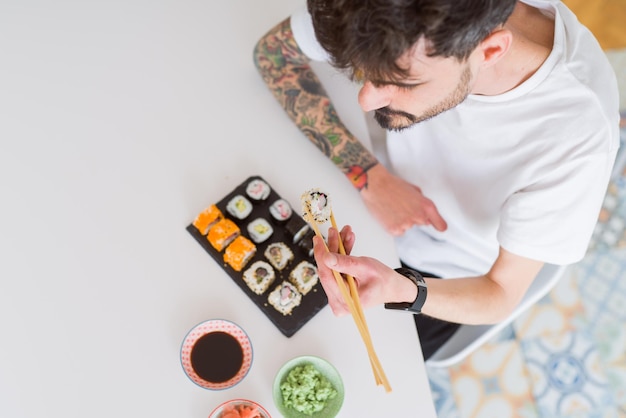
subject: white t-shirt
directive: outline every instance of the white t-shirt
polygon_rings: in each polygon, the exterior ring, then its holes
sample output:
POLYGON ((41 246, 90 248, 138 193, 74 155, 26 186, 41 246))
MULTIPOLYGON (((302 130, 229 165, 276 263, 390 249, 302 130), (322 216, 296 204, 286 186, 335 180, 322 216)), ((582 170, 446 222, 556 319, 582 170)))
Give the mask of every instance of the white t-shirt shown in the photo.
MULTIPOLYGON (((527 4, 541 9, 555 20, 555 34, 552 52, 535 74, 515 89, 496 96, 471 95, 457 107, 401 132, 389 132, 386 137, 392 172, 421 188, 425 196, 432 199, 449 227, 444 233, 429 227, 415 227, 396 239, 397 251, 402 260, 413 267, 445 277, 459 277, 486 273, 497 257, 499 246, 514 254, 554 264, 569 264, 580 260, 586 251, 605 193, 619 143, 618 120, 618 91, 614 73, 604 54, 591 34, 560 1, 528 0, 527 4)), ((293 15, 291 21, 294 37, 305 54, 315 60, 327 59, 327 55, 316 41, 310 18, 305 11, 293 15)))

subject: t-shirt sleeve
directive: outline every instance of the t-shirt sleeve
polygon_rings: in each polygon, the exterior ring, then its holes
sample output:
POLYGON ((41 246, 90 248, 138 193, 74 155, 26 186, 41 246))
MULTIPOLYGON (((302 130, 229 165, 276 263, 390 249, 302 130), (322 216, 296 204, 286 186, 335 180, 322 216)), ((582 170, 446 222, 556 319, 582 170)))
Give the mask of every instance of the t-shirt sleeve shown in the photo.
POLYGON ((297 11, 291 16, 290 21, 291 28, 294 38, 302 52, 310 59, 314 61, 330 61, 330 58, 328 54, 317 41, 314 30, 311 17, 305 6, 297 11))
POLYGON ((498 235, 499 244, 509 252, 548 263, 564 265, 579 261, 584 256, 594 229, 607 188, 615 153, 610 151, 579 158, 555 167, 539 181, 512 195, 504 204, 498 235))

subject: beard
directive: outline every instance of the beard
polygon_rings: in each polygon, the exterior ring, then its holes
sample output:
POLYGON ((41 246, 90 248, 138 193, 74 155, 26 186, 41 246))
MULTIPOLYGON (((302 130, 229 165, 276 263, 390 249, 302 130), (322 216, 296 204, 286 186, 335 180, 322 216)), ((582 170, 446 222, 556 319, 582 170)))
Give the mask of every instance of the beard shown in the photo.
POLYGON ((381 108, 374 111, 374 117, 378 124, 384 129, 398 132, 414 125, 432 118, 456 106, 465 100, 470 92, 471 71, 467 65, 462 72, 460 81, 453 92, 443 100, 428 109, 420 115, 415 115, 399 110, 394 110, 388 107, 381 108))

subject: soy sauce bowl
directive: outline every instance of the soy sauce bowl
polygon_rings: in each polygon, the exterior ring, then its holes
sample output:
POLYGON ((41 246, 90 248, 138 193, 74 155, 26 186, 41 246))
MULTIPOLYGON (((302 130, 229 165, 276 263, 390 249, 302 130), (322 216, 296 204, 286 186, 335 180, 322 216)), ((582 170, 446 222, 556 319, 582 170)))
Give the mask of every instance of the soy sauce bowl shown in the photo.
POLYGON ((221 390, 230 388, 242 381, 249 371, 251 367, 253 355, 250 341, 244 330, 236 324, 230 321, 222 319, 211 319, 198 324, 188 332, 183 341, 180 354, 181 362, 184 371, 191 381, 203 388, 211 390, 221 390))
MULTIPOLYGON (((221 418, 226 413, 233 410, 237 410, 242 413, 245 410, 256 410, 257 414, 253 416, 260 418, 271 418, 270 414, 260 405, 254 401, 243 399, 234 399, 223 403, 214 409, 211 413, 208 418, 221 418)), ((248 415, 243 415, 239 414, 242 416, 246 416, 248 415)))

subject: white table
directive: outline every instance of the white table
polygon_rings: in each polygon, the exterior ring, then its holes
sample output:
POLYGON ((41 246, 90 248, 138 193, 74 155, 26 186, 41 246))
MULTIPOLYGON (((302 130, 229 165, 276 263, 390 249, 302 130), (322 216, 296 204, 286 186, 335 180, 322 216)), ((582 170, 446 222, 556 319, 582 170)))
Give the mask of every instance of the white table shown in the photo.
MULTIPOLYGON (((219 2, 114 0, 85 2, 20 1, 0 3, 0 222, 0 417, 205 417, 218 403, 238 396, 258 401, 279 417, 271 399, 272 380, 281 363, 304 353, 325 357, 340 370, 347 393, 340 417, 436 416, 411 316, 375 309, 366 312, 374 344, 394 391, 390 395, 375 385, 364 346, 350 317, 335 318, 327 307, 290 339, 283 336, 184 229, 198 212, 254 173, 264 176, 280 194, 296 205, 303 190, 321 186, 334 196, 333 208, 339 222, 352 224, 357 232, 356 253, 375 256, 392 265, 397 264, 391 240, 369 216, 352 187, 288 120, 257 74, 251 59, 253 45, 263 33, 302 3, 288 0, 219 2), (240 324, 250 336, 255 354, 249 375, 233 389, 215 392, 199 388, 184 375, 179 358, 180 345, 189 328, 208 318, 225 318, 240 324)), ((364 125, 359 111, 345 117, 349 124, 364 125)), ((343 83, 331 74, 331 82, 343 83)))

